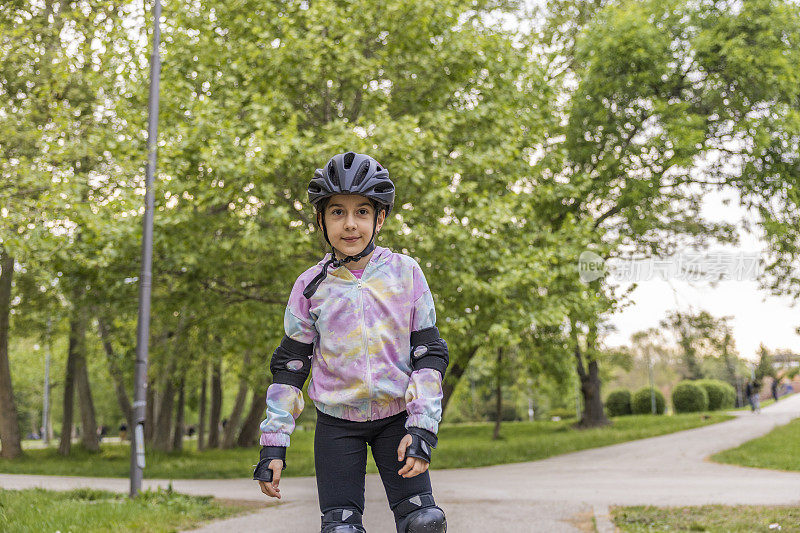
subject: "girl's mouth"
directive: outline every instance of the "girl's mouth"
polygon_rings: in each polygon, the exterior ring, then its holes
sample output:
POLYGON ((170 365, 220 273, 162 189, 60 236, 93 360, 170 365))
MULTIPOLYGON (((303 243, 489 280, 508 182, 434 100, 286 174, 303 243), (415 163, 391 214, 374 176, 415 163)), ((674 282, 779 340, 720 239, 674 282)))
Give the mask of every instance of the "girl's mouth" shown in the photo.
POLYGON ((347 237, 341 239, 345 241, 345 242, 352 243, 358 240, 361 237, 347 237))

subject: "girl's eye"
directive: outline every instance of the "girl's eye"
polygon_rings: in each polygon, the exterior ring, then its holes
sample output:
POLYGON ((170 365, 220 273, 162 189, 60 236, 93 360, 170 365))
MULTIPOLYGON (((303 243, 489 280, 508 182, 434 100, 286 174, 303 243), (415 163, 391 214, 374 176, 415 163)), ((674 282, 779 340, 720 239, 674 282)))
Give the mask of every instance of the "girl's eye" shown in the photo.
POLYGON ((363 215, 367 215, 368 213, 367 209, 363 208, 359 210, 359 214, 363 215))
POLYGON ((340 209, 333 209, 331 212, 332 215, 337 216, 341 214, 342 212, 342 210, 340 209))

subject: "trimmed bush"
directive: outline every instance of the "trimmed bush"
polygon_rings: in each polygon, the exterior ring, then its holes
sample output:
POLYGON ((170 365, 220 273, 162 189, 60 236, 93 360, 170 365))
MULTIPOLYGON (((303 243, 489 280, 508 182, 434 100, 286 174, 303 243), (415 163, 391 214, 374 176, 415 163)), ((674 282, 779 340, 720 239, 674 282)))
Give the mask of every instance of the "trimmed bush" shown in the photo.
POLYGON ((611 392, 606 399, 605 406, 607 414, 612 417, 632 414, 631 407, 631 392, 626 389, 618 389, 611 392))
POLYGON ((672 392, 672 400, 674 409, 676 413, 681 413, 700 412, 708 409, 708 395, 705 389, 693 381, 681 381, 675 387, 672 392))
MULTIPOLYGON (((631 401, 631 406, 632 414, 652 414, 651 395, 651 388, 648 386, 640 389, 633 394, 631 401)), ((660 415, 664 414, 666 403, 663 394, 657 389, 653 389, 655 393, 656 407, 656 414, 660 415)))
POLYGON ((558 417, 562 420, 567 420, 576 418, 576 412, 574 408, 554 408, 550 410, 549 417, 558 417))
POLYGON ((736 403, 736 389, 730 384, 726 382, 721 382, 723 387, 724 397, 722 408, 725 409, 731 409, 735 407, 736 403))
POLYGON ((719 380, 709 379, 697 380, 696 383, 704 389, 708 397, 708 411, 723 409, 733 408, 735 401, 735 389, 729 384, 719 380))

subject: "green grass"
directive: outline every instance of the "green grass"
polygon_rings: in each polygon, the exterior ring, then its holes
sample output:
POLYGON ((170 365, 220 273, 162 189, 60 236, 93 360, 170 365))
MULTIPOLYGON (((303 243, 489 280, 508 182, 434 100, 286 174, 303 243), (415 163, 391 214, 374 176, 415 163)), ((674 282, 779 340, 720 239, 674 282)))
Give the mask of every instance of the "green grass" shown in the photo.
POLYGON ((60 532, 105 532, 109 531, 164 532, 182 530, 212 519, 228 517, 246 511, 248 507, 218 503, 210 497, 182 495, 167 489, 140 492, 136 499, 130 500, 127 495, 92 489, 77 489, 69 491, 53 491, 38 488, 23 490, 0 490, 0 531, 8 533, 37 531, 60 532))
POLYGON ((797 453, 797 444, 800 440, 800 419, 796 419, 786 425, 776 428, 764 436, 747 442, 738 447, 715 454, 712 459, 718 462, 745 466, 783 470, 800 471, 800 457, 797 453))
MULTIPOLYGON (((665 434, 720 422, 732 417, 721 413, 703 414, 694 413, 670 416, 637 415, 614 418, 612 426, 588 430, 572 429, 573 421, 504 422, 501 429, 501 440, 492 441, 494 423, 483 423, 443 425, 439 432, 439 444, 433 455, 433 469, 464 468, 538 460, 560 454, 665 434)), ((166 454, 147 449, 144 476, 150 479, 225 479, 251 477, 253 465, 257 462, 259 447, 239 449, 196 451, 196 441, 186 441, 184 451, 166 454)), ((130 445, 102 443, 100 453, 92 454, 75 445, 69 458, 60 457, 55 448, 25 450, 24 458, 0 459, 0 473, 86 476, 99 477, 128 477, 130 445)), ((291 437, 292 443, 287 452, 287 469, 281 476, 314 476, 313 431, 295 431, 291 437)), ((372 457, 368 454, 367 472, 378 473, 372 457)))
POLYGON ((707 505, 708 506, 661 508, 648 506, 616 507, 611 508, 612 518, 617 526, 624 532, 634 533, 672 531, 699 531, 713 533, 750 533, 778 531, 777 526, 770 530, 770 525, 779 524, 781 533, 800 532, 800 507, 737 506, 707 505))

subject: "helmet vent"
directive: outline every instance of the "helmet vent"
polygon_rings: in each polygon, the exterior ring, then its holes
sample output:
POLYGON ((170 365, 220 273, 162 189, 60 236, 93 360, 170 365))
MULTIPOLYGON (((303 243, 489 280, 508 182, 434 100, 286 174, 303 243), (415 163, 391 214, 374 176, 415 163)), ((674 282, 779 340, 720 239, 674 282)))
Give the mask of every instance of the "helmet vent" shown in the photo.
POLYGON ((383 170, 380 164, 378 164, 377 167, 377 171, 381 171, 383 170))
POLYGON ((355 153, 351 152, 347 152, 344 156, 344 168, 349 170, 351 166, 355 157, 355 153))
POLYGON ((333 161, 331 160, 328 165, 328 175, 330 179, 334 186, 339 187, 340 185, 338 173, 335 165, 333 161))
POLYGON ((370 165, 370 161, 368 160, 362 163, 357 172, 354 179, 352 187, 358 187, 366 176, 369 170, 370 165))

